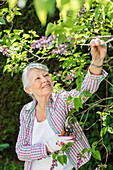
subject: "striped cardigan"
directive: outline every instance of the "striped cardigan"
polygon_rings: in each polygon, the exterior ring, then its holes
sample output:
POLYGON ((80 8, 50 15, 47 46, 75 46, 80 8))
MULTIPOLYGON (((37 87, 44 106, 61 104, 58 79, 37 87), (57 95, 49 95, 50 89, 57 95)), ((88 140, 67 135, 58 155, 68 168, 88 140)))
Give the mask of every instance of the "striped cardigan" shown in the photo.
MULTIPOLYGON (((98 88, 100 83, 107 75, 107 74, 103 69, 102 71, 102 75, 93 75, 88 71, 87 75, 86 75, 81 87, 81 91, 80 92, 75 89, 74 89, 70 91, 60 91, 56 94, 52 93, 46 107, 47 121, 48 119, 49 124, 53 130, 56 134, 61 134, 62 131, 69 111, 74 108, 74 106, 73 99, 68 106, 67 103, 67 99, 69 95, 70 95, 74 98, 79 96, 81 92, 85 91, 89 91, 93 94, 98 88)), ((47 156, 46 145, 42 143, 32 145, 32 133, 35 115, 35 112, 36 100, 33 100, 33 101, 25 105, 22 109, 20 115, 20 128, 18 137, 16 145, 16 151, 17 155, 20 160, 25 161, 25 166, 24 170, 29 170, 31 169, 31 165, 33 160, 37 160, 48 157, 47 156)), ((85 148, 89 149, 91 147, 90 146, 87 139, 78 122, 76 122, 73 126, 73 135, 74 135, 76 139, 74 143, 70 148, 68 153, 66 153, 68 158, 74 167, 76 168, 77 160, 77 154, 79 153, 85 148)), ((86 163, 90 159, 91 155, 91 152, 88 156, 87 151, 82 159, 83 162, 79 165, 79 167, 86 163)), ((83 96, 82 98, 82 102, 84 103, 83 96)))

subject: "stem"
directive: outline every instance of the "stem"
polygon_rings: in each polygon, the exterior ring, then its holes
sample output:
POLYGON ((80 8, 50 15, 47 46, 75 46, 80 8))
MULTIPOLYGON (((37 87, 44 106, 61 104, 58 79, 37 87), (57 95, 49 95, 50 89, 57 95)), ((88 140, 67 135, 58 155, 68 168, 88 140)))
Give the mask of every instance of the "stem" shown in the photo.
POLYGON ((84 122, 82 127, 83 129, 88 118, 89 112, 89 110, 88 110, 85 121, 84 122))
POLYGON ((83 130, 88 130, 94 126, 97 122, 101 120, 102 119, 98 119, 97 121, 96 119, 96 123, 95 121, 91 126, 86 129, 83 130))
POLYGON ((17 9, 17 5, 14 9, 14 12, 12 17, 10 21, 12 24, 10 29, 10 33, 11 33, 13 26, 13 20, 17 9))
MULTIPOLYGON (((113 41, 113 38, 111 38, 111 39, 101 44, 101 45, 105 45, 110 42, 113 41)), ((80 45, 87 46, 91 46, 91 44, 81 44, 83 43, 77 44, 75 41, 75 45, 80 45)), ((91 38, 92 38, 92 37, 91 36, 91 38)), ((98 38, 99 38, 99 37, 98 36, 98 38)))
POLYGON ((113 38, 113 35, 106 35, 102 36, 98 36, 88 37, 74 38, 71 38, 71 40, 78 40, 85 39, 89 39, 102 38, 113 38))
POLYGON ((108 63, 109 61, 113 59, 113 57, 110 57, 109 59, 104 62, 104 63, 108 63))
POLYGON ((49 57, 39 57, 38 55, 34 54, 30 51, 24 47, 24 49, 30 53, 30 55, 31 53, 33 57, 27 59, 29 60, 35 57, 36 57, 40 60, 48 58, 49 57))
POLYGON ((77 116, 82 114, 83 113, 87 112, 88 110, 89 109, 90 109, 95 106, 102 102, 103 101, 107 99, 113 99, 113 97, 109 97, 102 99, 90 104, 88 109, 86 109, 86 110, 81 112, 75 115, 77 116))
POLYGON ((101 142, 103 139, 103 137, 101 137, 101 139, 96 143, 95 147, 95 149, 99 142, 101 142))
POLYGON ((104 79, 105 81, 113 87, 113 84, 111 83, 106 79, 104 79))
POLYGON ((2 0, 3 1, 0 5, 4 5, 5 4, 7 0, 4 1, 2 0))
POLYGON ((106 159, 105 164, 107 164, 108 158, 108 151, 104 143, 102 144, 106 150, 106 159))

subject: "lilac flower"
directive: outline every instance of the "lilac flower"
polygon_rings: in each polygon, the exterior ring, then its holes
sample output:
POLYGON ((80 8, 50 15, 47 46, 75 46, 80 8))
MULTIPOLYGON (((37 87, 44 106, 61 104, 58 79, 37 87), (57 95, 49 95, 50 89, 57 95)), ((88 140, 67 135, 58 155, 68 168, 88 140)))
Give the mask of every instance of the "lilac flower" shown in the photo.
POLYGON ((72 80, 73 82, 74 78, 78 77, 76 76, 75 75, 75 71, 71 72, 73 73, 68 74, 68 77, 67 75, 66 80, 72 80))
POLYGON ((6 55, 6 57, 9 57, 10 56, 7 52, 6 55))
POLYGON ((2 51, 3 53, 4 49, 1 45, 0 50, 1 53, 2 51))
POLYGON ((32 49, 35 49, 36 47, 36 43, 33 43, 31 46, 32 49))
POLYGON ((49 49, 54 43, 54 41, 56 38, 57 37, 50 35, 52 36, 47 37, 49 38, 42 36, 39 40, 35 40, 37 41, 31 45, 32 50, 33 49, 38 48, 40 50, 41 50, 45 47, 49 49))
POLYGON ((86 14, 87 13, 85 7, 81 8, 80 9, 78 12, 78 17, 81 17, 79 16, 83 17, 85 13, 86 14))
POLYGON ((105 167, 103 168, 106 168, 106 164, 102 165, 105 167))
POLYGON ((41 48, 41 44, 39 42, 37 45, 36 43, 36 48, 41 48))

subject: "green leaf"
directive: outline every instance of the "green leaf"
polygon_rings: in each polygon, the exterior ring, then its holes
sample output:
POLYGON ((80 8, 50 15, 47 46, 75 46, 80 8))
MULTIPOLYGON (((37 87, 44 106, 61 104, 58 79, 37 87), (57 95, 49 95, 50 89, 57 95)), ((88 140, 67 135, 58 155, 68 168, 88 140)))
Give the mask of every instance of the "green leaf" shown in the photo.
POLYGON ((64 144, 61 149, 63 151, 67 150, 66 149, 66 144, 64 144))
POLYGON ((18 42, 15 42, 11 45, 14 47, 18 47, 18 42))
POLYGON ((72 142, 68 142, 67 147, 71 148, 70 147, 74 144, 72 142))
POLYGON ((48 36, 52 31, 52 29, 54 25, 51 23, 50 22, 47 26, 45 33, 45 36, 48 36))
POLYGON ((99 151, 97 150, 94 152, 92 152, 92 156, 96 159, 101 161, 101 156, 99 151))
POLYGON ((36 34, 36 31, 31 30, 32 35, 35 37, 39 37, 40 36, 36 34))
POLYGON ((14 34, 20 35, 20 34, 24 31, 19 29, 15 29, 13 30, 14 34))
POLYGON ((111 109, 108 111, 113 113, 113 109, 111 109))
POLYGON ((67 156, 65 155, 63 155, 63 159, 65 164, 67 164, 67 156))
POLYGON ((83 154, 88 151, 87 148, 85 148, 82 150, 82 154, 83 154))
POLYGON ((57 156, 57 160, 63 165, 64 163, 64 159, 62 154, 61 156, 57 156))
POLYGON ((22 13, 16 10, 15 16, 16 15, 22 15, 22 13))
POLYGON ((52 156, 53 160, 55 160, 55 159, 57 155, 58 154, 53 153, 52 156))
POLYGON ((95 112, 100 115, 103 114, 99 111, 95 112))
POLYGON ((58 39, 58 45, 62 44, 64 41, 66 37, 65 34, 59 34, 58 39))
POLYGON ((82 122, 81 122, 79 123, 81 127, 84 123, 82 122))
POLYGON ((113 128, 109 127, 108 130, 109 133, 113 134, 113 128))
POLYGON ((0 151, 1 151, 9 147, 10 145, 7 143, 3 144, 0 144, 0 151))
POLYGON ((29 34, 23 34, 23 38, 27 39, 31 36, 29 34))
POLYGON ((4 17, 0 17, 0 25, 5 25, 6 23, 4 19, 2 18, 4 17))
POLYGON ((54 13, 56 0, 51 0, 53 1, 49 0, 44 1, 46 2, 46 8, 49 14, 52 16, 53 14, 54 13))
POLYGON ((92 148, 95 148, 95 146, 97 143, 97 141, 96 141, 92 143, 92 148))
POLYGON ((72 96, 70 94, 67 99, 67 104, 69 105, 72 99, 72 96))
POLYGON ((109 16, 110 21, 113 22, 113 12, 111 12, 109 16))
POLYGON ((46 2, 47 1, 34 0, 34 6, 38 17, 43 27, 46 23, 47 17, 47 15, 46 2))
POLYGON ((108 132, 108 127, 103 127, 101 130, 100 135, 101 137, 106 134, 107 130, 108 132))
POLYGON ((72 123, 75 124, 77 122, 77 118, 74 116, 72 120, 72 123))
POLYGON ((17 2, 17 0, 8 0, 10 10, 11 9, 12 9, 16 6, 17 2))
POLYGON ((1 11, 3 15, 3 12, 8 12, 10 10, 7 8, 2 8, 1 11))
POLYGON ((2 31, 8 34, 10 33, 10 30, 4 30, 2 31))
POLYGON ((90 152, 92 152, 92 148, 89 148, 88 153, 89 156, 90 152))
POLYGON ((74 98, 74 106, 77 111, 79 111, 79 108, 83 108, 82 103, 81 97, 80 96, 76 98, 74 98))
POLYGON ((75 113, 75 109, 72 109, 68 114, 69 116, 75 113))
POLYGON ((2 33, 1 31, 0 33, 0 37, 1 37, 2 33))
POLYGON ((85 97, 89 97, 93 95, 88 91, 84 91, 83 94, 84 92, 85 97))

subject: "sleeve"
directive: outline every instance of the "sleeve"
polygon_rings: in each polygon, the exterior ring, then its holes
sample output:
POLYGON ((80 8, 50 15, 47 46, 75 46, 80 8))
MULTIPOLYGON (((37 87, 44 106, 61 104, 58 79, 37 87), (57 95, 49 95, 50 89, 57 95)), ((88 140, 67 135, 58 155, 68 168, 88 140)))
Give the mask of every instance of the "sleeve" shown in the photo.
POLYGON ((38 144, 32 145, 28 144, 29 142, 28 143, 29 139, 28 140, 29 136, 28 138, 29 135, 27 134, 28 132, 26 126, 26 124, 24 120, 24 115, 26 111, 24 106, 22 110, 21 109, 20 118, 20 127, 18 136, 16 144, 16 152, 19 160, 25 161, 29 161, 41 159, 47 157, 46 145, 44 144, 38 144))
MULTIPOLYGON (((62 93, 63 97, 67 102, 67 99, 69 95, 73 97, 71 98, 73 98, 70 103, 68 107, 68 110, 73 109, 74 109, 74 104, 73 99, 75 98, 76 98, 81 95, 84 91, 88 91, 92 94, 96 92, 97 91, 102 80, 104 80, 107 75, 108 75, 106 71, 104 70, 102 70, 102 74, 100 75, 94 75, 89 72, 89 69, 88 72, 84 79, 83 84, 82 82, 81 90, 79 91, 75 90, 77 89, 72 89, 71 91, 62 93)), ((89 97, 85 98, 83 94, 81 98, 83 104, 85 102, 89 99, 89 97)))

